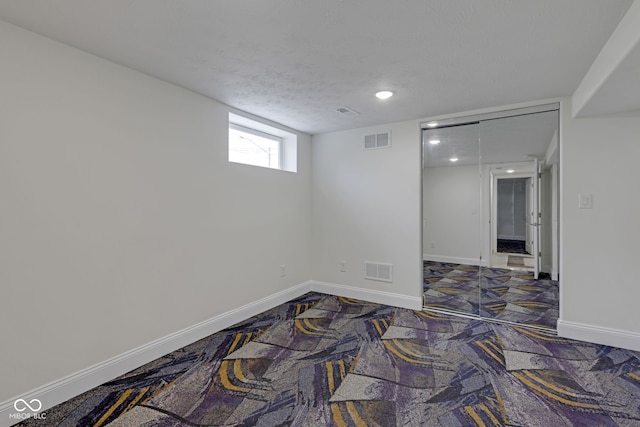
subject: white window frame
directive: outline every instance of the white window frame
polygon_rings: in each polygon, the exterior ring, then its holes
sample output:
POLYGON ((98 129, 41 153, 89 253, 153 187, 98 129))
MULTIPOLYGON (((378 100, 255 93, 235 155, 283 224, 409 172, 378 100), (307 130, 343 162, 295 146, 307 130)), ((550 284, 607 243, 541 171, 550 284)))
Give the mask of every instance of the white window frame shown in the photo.
MULTIPOLYGON (((273 166, 259 166, 260 167, 267 167, 273 169, 282 169, 283 161, 283 148, 282 137, 280 137, 267 133, 251 128, 233 123, 229 123, 229 128, 243 133, 260 137, 266 139, 271 140, 277 143, 278 154, 277 159, 277 165, 273 166)), ((235 162, 254 166, 258 166, 258 165, 251 164, 240 162, 235 162)))
POLYGON ((233 113, 229 113, 229 129, 233 129, 279 142, 279 156, 278 167, 267 167, 237 162, 229 160, 230 163, 252 166, 291 172, 297 172, 297 134, 288 131, 263 122, 233 113))

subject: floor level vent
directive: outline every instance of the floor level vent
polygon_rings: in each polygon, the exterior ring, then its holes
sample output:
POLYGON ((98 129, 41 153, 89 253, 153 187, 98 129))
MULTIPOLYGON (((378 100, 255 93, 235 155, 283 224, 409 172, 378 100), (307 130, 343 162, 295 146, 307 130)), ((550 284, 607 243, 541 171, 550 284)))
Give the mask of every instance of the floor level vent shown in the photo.
POLYGON ((369 262, 365 262, 365 278, 367 279, 388 282, 392 282, 392 278, 393 268, 392 264, 384 263, 369 262))

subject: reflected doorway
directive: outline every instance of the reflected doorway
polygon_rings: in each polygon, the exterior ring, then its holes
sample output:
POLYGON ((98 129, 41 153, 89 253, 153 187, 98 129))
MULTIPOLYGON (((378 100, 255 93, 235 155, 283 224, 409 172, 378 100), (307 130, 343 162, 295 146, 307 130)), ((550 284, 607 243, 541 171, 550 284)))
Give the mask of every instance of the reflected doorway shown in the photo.
POLYGON ((423 123, 422 137, 423 169, 422 178, 423 224, 422 229, 424 309, 555 330, 559 312, 558 231, 559 201, 559 177, 558 103, 529 108, 448 119, 423 123))
MULTIPOLYGON (((539 197, 537 193, 538 186, 534 185, 535 174, 521 171, 517 172, 513 167, 506 170, 494 171, 493 175, 492 198, 492 247, 490 261, 490 267, 532 272, 536 280, 540 269, 535 267, 539 265, 535 247, 539 246, 539 237, 537 231, 537 203, 533 200, 539 197), (502 172, 507 175, 499 174, 495 172, 502 172)), ((536 168, 532 163, 528 168, 536 168)))

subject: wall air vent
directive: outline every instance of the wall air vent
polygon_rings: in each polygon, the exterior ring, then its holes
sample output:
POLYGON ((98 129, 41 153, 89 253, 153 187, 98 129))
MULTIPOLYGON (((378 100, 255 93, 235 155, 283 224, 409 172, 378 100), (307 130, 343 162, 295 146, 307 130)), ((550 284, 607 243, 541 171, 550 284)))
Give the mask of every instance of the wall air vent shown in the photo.
POLYGON ((392 276, 393 268, 392 264, 384 263, 368 262, 368 260, 365 264, 365 279, 375 280, 380 281, 388 282, 392 282, 392 276))
POLYGON ((391 146, 391 142, 390 131, 385 133, 381 133, 369 135, 366 135, 364 141, 364 150, 383 148, 388 148, 391 146))

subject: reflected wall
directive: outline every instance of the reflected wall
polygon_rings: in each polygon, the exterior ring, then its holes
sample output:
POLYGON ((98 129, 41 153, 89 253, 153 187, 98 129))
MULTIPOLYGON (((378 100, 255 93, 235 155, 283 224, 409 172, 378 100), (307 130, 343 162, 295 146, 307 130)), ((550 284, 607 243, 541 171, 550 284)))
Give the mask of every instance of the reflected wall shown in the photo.
POLYGON ((479 269, 481 246, 480 233, 481 225, 480 221, 481 201, 479 165, 479 123, 474 123, 424 130, 422 138, 423 150, 423 250, 425 287, 424 292, 425 304, 433 308, 437 308, 475 315, 479 315, 479 269))
POLYGON ((436 127, 423 126, 422 140, 423 156, 423 217, 424 303, 428 308, 545 328, 555 329, 558 313, 558 179, 558 104, 551 104, 527 109, 458 118, 440 122, 436 127))

